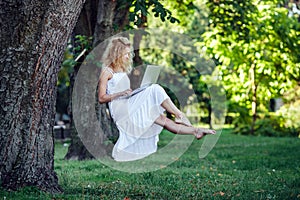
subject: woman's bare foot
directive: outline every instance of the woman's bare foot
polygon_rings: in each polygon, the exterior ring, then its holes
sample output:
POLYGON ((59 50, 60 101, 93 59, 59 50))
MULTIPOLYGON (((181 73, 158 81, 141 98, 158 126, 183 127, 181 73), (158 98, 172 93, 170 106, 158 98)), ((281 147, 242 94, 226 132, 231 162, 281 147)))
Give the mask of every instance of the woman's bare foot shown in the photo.
POLYGON ((195 134, 194 134, 197 140, 199 140, 206 135, 212 134, 212 135, 216 134, 216 131, 211 129, 199 128, 198 127, 195 134))

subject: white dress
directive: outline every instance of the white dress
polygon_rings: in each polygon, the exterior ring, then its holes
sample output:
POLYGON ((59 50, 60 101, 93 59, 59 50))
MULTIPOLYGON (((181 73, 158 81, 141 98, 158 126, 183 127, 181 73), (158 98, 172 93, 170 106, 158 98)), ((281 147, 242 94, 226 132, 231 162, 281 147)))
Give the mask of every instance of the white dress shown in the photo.
MULTIPOLYGON (((163 127, 154 123, 157 118, 165 111, 161 104, 165 99, 169 98, 163 88, 157 84, 153 84, 144 90, 128 98, 120 98, 109 102, 109 109, 112 117, 119 131, 119 137, 117 142, 114 146, 112 153, 112 157, 117 161, 131 161, 143 158, 157 151, 157 143, 159 140, 158 134, 162 131, 163 127)), ((111 94, 123 91, 130 88, 130 81, 126 73, 113 73, 110 68, 105 68, 113 74, 112 78, 108 81, 106 94, 111 94)))

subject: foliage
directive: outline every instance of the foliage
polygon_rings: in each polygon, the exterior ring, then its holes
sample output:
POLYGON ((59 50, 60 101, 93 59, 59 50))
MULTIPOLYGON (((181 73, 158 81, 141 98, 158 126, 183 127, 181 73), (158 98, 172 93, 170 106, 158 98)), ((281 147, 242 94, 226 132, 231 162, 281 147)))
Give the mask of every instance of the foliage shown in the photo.
POLYGON ((292 126, 286 126, 286 122, 287 122, 286 118, 280 115, 271 115, 273 114, 266 116, 263 118, 258 120, 256 124, 256 128, 255 135, 274 136, 278 137, 279 136, 291 136, 296 137, 299 135, 300 129, 300 128, 296 128, 292 126))
POLYGON ((131 7, 129 15, 129 20, 133 22, 134 22, 135 25, 140 25, 145 22, 144 16, 148 16, 149 12, 149 10, 153 13, 155 17, 159 17, 162 22, 164 22, 167 20, 173 23, 179 22, 180 21, 176 18, 172 16, 172 12, 168 9, 165 8, 159 0, 132 0, 131 3, 131 7))
POLYGON ((151 15, 148 16, 147 21, 147 27, 152 28, 157 28, 174 31, 175 32, 185 34, 192 38, 196 41, 201 40, 201 34, 204 33, 207 26, 208 20, 208 10, 206 6, 203 1, 183 0, 185 1, 179 0, 173 0, 169 1, 162 1, 163 6, 168 9, 172 11, 172 15, 180 21, 177 23, 170 23, 166 20, 165 22, 158 20, 151 15))
MULTIPOLYGON (((257 122, 255 126, 255 131, 254 135, 274 136, 279 137, 285 136, 300 137, 300 112, 299 114, 300 106, 300 99, 295 97, 294 94, 284 94, 293 99, 286 100, 284 105, 280 107, 280 109, 275 112, 270 112, 260 113, 260 118, 257 122)), ((250 132, 251 116, 247 114, 247 109, 238 105, 234 105, 235 112, 244 117, 235 117, 232 123, 235 125, 235 133, 243 134, 247 134, 250 132)), ((296 87, 298 88, 293 89, 297 95, 300 91, 300 87, 296 87)))
POLYGON ((300 85, 299 85, 294 88, 291 89, 284 94, 285 104, 280 109, 276 111, 276 115, 284 119, 282 125, 281 123, 281 127, 288 129, 296 135, 300 136, 300 89, 300 85))
POLYGON ((61 68, 58 74, 57 89, 58 87, 57 93, 56 112, 60 113, 62 114, 67 113, 67 108, 69 104, 70 94, 69 95, 70 79, 70 75, 74 71, 74 67, 78 64, 80 57, 84 51, 84 50, 89 51, 91 48, 91 44, 92 38, 90 37, 85 36, 81 35, 76 35, 72 45, 71 41, 65 51, 63 63, 62 62, 61 68))
MULTIPOLYGON (((284 137, 288 136, 295 137, 300 136, 300 132, 299 119, 295 117, 299 117, 299 113, 291 112, 289 111, 295 111, 295 109, 300 109, 299 105, 295 106, 295 107, 291 105, 286 105, 281 108, 278 112, 274 113, 270 112, 271 113, 262 114, 255 124, 255 130, 254 135, 257 136, 261 136, 284 137)), ((234 133, 241 134, 248 134, 250 131, 251 127, 249 122, 247 123, 241 123, 239 126, 238 124, 234 130, 234 133)), ((251 120, 250 116, 247 120, 251 120)), ((237 123, 236 121, 233 123, 237 123)))
POLYGON ((210 9, 210 30, 203 34, 204 42, 196 44, 201 48, 206 50, 216 62, 225 87, 228 92, 228 96, 230 100, 247 109, 249 113, 242 117, 266 112, 271 98, 281 96, 287 90, 295 85, 300 76, 299 60, 300 44, 298 38, 300 34, 300 25, 295 18, 288 17, 288 10, 282 7, 278 6, 281 1, 274 2, 268 1, 229 1, 222 0, 218 1, 208 1, 208 6, 210 9))
MULTIPOLYGON (((295 17, 288 17, 288 10, 283 7, 285 1, 270 1, 266 0, 260 1, 235 1, 221 0, 217 1, 209 0, 204 5, 203 1, 179 0, 166 1, 146 0, 140 1, 132 0, 129 17, 136 27, 141 23, 145 23, 150 28, 157 27, 186 34, 194 40, 195 47, 185 47, 183 54, 190 52, 207 53, 215 62, 227 93, 229 112, 239 114, 233 120, 237 133, 248 134, 252 124, 251 119, 254 113, 263 120, 268 120, 261 117, 269 116, 268 107, 270 99, 282 96, 289 88, 294 87, 300 76, 299 56, 300 52, 300 43, 298 39, 300 31, 300 26, 295 17), (176 23, 172 23, 171 18, 177 19, 176 23), (162 20, 155 20, 158 16, 162 20)), ((191 84, 203 111, 209 114, 210 98, 207 83, 212 80, 207 76, 202 76, 195 67, 195 63, 189 63, 178 55, 155 49, 148 49, 141 53, 145 63, 158 63, 165 66, 171 66, 191 84)), ((76 56, 72 55, 73 57, 63 63, 72 66, 76 56)), ((256 128, 260 127, 263 122, 259 121, 256 128)), ((269 120, 277 120, 272 116, 269 120)), ((124 2, 120 0, 117 3, 124 2)))
MULTIPOLYGON (((191 61, 186 59, 191 57, 191 52, 198 56, 198 51, 194 46, 194 41, 202 41, 200 35, 205 32, 205 28, 207 23, 207 12, 204 4, 199 1, 194 1, 188 0, 182 1, 175 0, 171 1, 164 1, 163 3, 165 7, 173 11, 172 15, 179 19, 180 23, 176 24, 158 21, 150 15, 148 18, 148 27, 153 29, 158 28, 167 32, 172 31, 178 33, 183 33, 183 38, 175 38, 175 36, 167 36, 159 39, 169 44, 173 44, 172 48, 177 49, 176 45, 180 44, 180 51, 181 55, 178 55, 173 52, 164 51, 153 49, 142 50, 141 55, 146 62, 153 63, 159 63, 159 65, 166 66, 180 74, 184 80, 188 80, 188 82, 192 88, 196 96, 191 98, 191 103, 198 100, 201 110, 205 110, 205 114, 208 115, 210 108, 210 97, 206 82, 201 77, 198 67, 200 65, 204 65, 199 57, 195 62, 189 62, 191 61), (187 36, 189 37, 190 41, 188 43, 183 39, 187 36), (171 39, 176 40, 170 42, 171 39)), ((210 66, 206 66, 211 72, 210 66)), ((185 87, 184 83, 181 84, 185 87)))
POLYGON ((73 71, 73 67, 76 65, 79 58, 78 56, 82 56, 81 54, 84 50, 89 51, 91 50, 91 45, 92 39, 93 38, 82 35, 76 35, 74 39, 74 41, 70 42, 68 46, 65 51, 64 58, 61 68, 60 72, 59 72, 57 85, 59 86, 66 87, 70 86, 70 81, 69 74, 73 71))
MULTIPOLYGON (((62 143, 57 141, 55 147, 55 170, 58 175, 60 183, 64 190, 63 194, 56 195, 46 194, 32 188, 27 188, 14 192, 7 192, 0 189, 0 196, 9 199, 122 199, 128 198, 129 199, 298 199, 300 192, 300 178, 299 173, 300 167, 299 146, 300 141, 293 138, 277 138, 244 136, 231 134, 229 130, 223 130, 221 137, 212 152, 210 152, 206 158, 199 160, 198 155, 199 148, 201 141, 194 141, 187 152, 173 163, 165 168, 154 172, 132 174, 114 170, 102 164, 96 160, 80 161, 68 161, 63 159, 67 149, 62 143)), ((164 131, 160 137, 159 145, 166 143, 171 140, 173 135, 164 131)))
POLYGON ((202 16, 204 16, 206 12, 201 12, 203 8, 204 7, 200 7, 197 2, 190 0, 174 0, 170 1, 161 1, 164 6, 164 7, 170 10, 172 10, 172 16, 174 16, 177 20, 178 18, 178 23, 168 23, 168 21, 162 22, 164 21, 157 20, 151 15, 150 14, 147 20, 148 22, 148 27, 154 28, 158 27, 159 28, 168 29, 176 32, 185 33, 190 29, 195 28, 196 30, 196 34, 199 35, 198 29, 202 24, 203 26, 203 21, 205 21, 205 17, 202 16), (198 24, 194 24, 196 18, 198 21, 199 19, 198 24))
MULTIPOLYGON (((284 1, 212 1, 207 1, 206 5, 209 11, 198 1, 175 1, 162 2, 166 8, 173 10, 172 15, 180 20, 179 24, 164 23, 154 20, 150 15, 148 18, 148 25, 151 29, 157 27, 178 32, 187 34, 194 39, 196 48, 199 53, 205 52, 215 61, 219 75, 222 79, 229 101, 229 112, 239 114, 233 120, 237 133, 245 134, 249 134, 253 123, 253 115, 255 114, 258 118, 263 117, 268 115, 269 102, 271 98, 281 97, 286 91, 295 86, 300 76, 299 58, 300 44, 298 39, 300 32, 300 26, 296 19, 288 16, 288 10, 283 7, 284 1)), ((179 56, 155 50, 150 50, 142 55, 146 62, 155 63, 166 63, 165 65, 170 66, 187 78, 192 85, 203 110, 208 110, 210 101, 209 94, 207 87, 210 77, 201 76, 191 63, 187 63, 184 59, 179 56)), ((193 49, 184 47, 189 51, 196 51, 193 49)), ((271 120, 276 120, 273 116, 271 120)), ((269 132, 273 132, 273 127, 269 132)), ((257 128, 262 126, 254 126, 257 128)), ((258 123, 261 125, 262 121, 258 123)))

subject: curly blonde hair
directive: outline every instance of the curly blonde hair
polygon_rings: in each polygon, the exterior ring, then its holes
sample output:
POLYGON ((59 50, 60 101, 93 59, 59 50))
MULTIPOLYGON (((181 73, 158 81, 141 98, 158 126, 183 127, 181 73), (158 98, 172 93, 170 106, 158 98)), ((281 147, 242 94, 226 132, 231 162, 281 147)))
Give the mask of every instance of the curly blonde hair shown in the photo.
POLYGON ((103 62, 104 66, 109 67, 110 67, 114 70, 115 70, 120 67, 122 70, 128 73, 131 71, 132 67, 132 62, 134 54, 133 51, 131 44, 128 38, 124 37, 113 37, 109 42, 105 52, 104 53, 103 58, 103 62), (124 62, 123 56, 128 53, 129 53, 129 60, 128 62, 124 62), (130 52, 125 52, 126 48, 130 47, 130 52))

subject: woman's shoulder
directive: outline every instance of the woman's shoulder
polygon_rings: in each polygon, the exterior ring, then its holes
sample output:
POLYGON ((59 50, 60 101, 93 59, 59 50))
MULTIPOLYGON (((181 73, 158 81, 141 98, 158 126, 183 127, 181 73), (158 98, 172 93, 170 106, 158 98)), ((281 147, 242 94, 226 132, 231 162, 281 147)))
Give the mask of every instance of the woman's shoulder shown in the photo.
POLYGON ((114 73, 113 69, 109 67, 106 67, 106 66, 102 68, 103 73, 104 72, 108 72, 113 75, 114 73))
POLYGON ((103 67, 102 69, 100 78, 105 78, 109 80, 110 79, 113 77, 114 73, 112 69, 108 67, 103 67))

